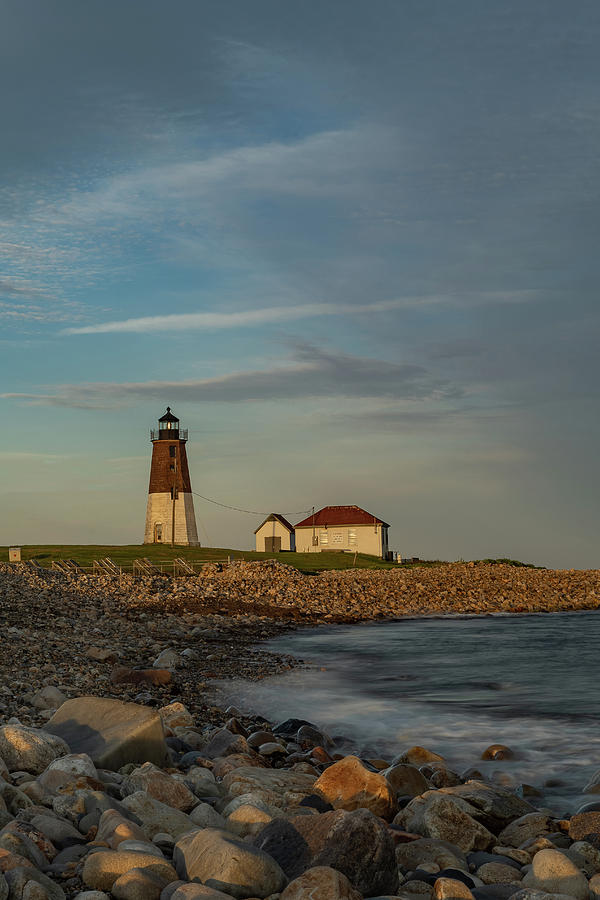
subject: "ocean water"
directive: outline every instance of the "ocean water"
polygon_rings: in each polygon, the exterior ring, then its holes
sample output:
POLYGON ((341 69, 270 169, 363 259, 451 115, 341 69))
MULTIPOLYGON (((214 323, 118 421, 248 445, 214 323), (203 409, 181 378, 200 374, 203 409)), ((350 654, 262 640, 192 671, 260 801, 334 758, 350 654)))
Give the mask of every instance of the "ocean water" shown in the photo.
POLYGON ((600 799, 600 795, 581 794, 585 785, 600 766, 600 611, 523 616, 443 617, 299 630, 264 643, 266 649, 300 658, 307 666, 251 684, 240 681, 221 685, 221 698, 245 711, 257 713, 274 722, 293 716, 307 719, 339 738, 344 750, 388 758, 417 743, 443 755, 453 770, 460 773, 475 765, 488 777, 507 778, 537 787, 547 805, 560 814, 577 810, 583 803, 600 799), (516 754, 515 760, 481 762, 482 751, 492 743, 506 743, 516 754))

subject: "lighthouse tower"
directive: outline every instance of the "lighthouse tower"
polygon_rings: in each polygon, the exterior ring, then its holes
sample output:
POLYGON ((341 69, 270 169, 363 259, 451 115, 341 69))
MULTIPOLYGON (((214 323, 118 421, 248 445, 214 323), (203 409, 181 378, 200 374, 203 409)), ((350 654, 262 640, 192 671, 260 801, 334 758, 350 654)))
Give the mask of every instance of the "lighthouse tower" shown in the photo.
POLYGON ((193 546, 199 546, 186 450, 188 434, 187 429, 180 429, 179 421, 167 406, 167 411, 158 421, 158 430, 151 430, 151 439, 153 447, 147 508, 144 543, 160 543, 193 546))

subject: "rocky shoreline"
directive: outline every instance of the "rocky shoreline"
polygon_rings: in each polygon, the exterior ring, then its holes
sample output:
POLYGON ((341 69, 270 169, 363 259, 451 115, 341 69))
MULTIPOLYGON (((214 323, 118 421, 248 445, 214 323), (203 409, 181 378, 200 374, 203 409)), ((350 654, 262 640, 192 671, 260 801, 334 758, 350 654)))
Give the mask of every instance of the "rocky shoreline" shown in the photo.
MULTIPOLYGON (((402 748, 390 759, 363 759, 338 753, 334 739, 307 721, 289 720, 274 726, 230 707, 219 726, 196 719, 179 701, 157 709, 113 699, 85 696, 64 701, 43 728, 27 727, 14 718, 0 727, 0 899, 5 900, 110 900, 361 900, 365 898, 408 900, 505 900, 547 900, 572 897, 584 900, 600 896, 600 803, 591 802, 569 819, 534 805, 525 785, 514 791, 483 780, 480 771, 453 772, 435 751, 421 747, 402 748)), ((483 756, 500 761, 511 752, 509 748, 493 745, 483 756)))
POLYGON ((206 565, 201 574, 189 578, 71 575, 26 565, 0 565, 0 623, 10 651, 0 658, 0 717, 18 716, 24 724, 41 724, 48 713, 31 702, 35 693, 47 685, 57 687, 66 698, 87 693, 163 706, 175 697, 208 722, 222 713, 211 701, 211 683, 236 676, 252 680, 283 672, 302 662, 288 656, 267 652, 259 643, 283 631, 303 625, 347 623, 405 616, 547 612, 594 609, 600 605, 600 572, 543 570, 505 565, 453 564, 410 569, 326 571, 312 577, 275 561, 239 563, 230 567, 206 565))
MULTIPOLYGON (((316 624, 404 615, 546 611, 598 608, 600 574, 463 565, 403 571, 355 571, 306 576, 279 564, 252 563, 222 571, 210 566, 202 575, 184 580, 76 577, 20 566, 0 566, 0 621, 5 651, 0 658, 0 900, 107 900, 257 900, 328 900, 462 898, 484 900, 600 897, 600 806, 591 795, 571 818, 538 806, 535 791, 527 785, 504 786, 475 769, 452 772, 435 748, 399 747, 386 760, 341 754, 341 745, 310 722, 293 720, 278 724, 213 705, 211 682, 235 675, 255 680, 288 669, 299 661, 265 652, 256 642, 302 623, 316 624)), ((503 760, 511 750, 500 746, 488 748, 486 759, 503 760)), ((587 790, 600 794, 600 772, 587 790)))

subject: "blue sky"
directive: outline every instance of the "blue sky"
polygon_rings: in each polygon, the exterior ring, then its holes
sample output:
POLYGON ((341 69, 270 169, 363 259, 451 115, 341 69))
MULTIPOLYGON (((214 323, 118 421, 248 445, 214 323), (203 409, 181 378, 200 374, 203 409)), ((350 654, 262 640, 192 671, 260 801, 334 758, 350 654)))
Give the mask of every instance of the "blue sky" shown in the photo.
MULTIPOLYGON (((440 0, 317 3, 144 1, 0 0, 0 398, 3 425, 0 441, 0 542, 137 542, 142 536, 150 451, 147 430, 169 403, 190 429, 189 455, 194 490, 234 506, 291 513, 331 503, 357 503, 392 523, 391 546, 406 554, 442 558, 510 556, 556 566, 597 566, 598 355, 600 66, 597 54, 600 12, 595 2, 440 0)), ((249 547, 257 520, 196 500, 202 542, 220 546, 249 547)))

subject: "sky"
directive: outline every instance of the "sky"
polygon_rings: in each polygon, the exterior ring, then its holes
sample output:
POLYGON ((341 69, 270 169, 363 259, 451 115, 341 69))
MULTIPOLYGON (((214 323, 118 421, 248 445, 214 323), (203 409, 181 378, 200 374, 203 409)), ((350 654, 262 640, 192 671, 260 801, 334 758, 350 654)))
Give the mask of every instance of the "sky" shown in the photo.
POLYGON ((188 451, 193 491, 219 502, 256 511, 256 516, 230 511, 195 497, 202 544, 247 549, 264 514, 277 510, 298 522, 313 505, 357 504, 390 523, 390 546, 405 555, 444 559, 509 557, 556 567, 598 567, 598 450, 600 227, 600 8, 595 0, 332 0, 327 1, 233 0, 0 0, 0 544, 142 542, 150 458, 149 430, 169 404, 190 432, 188 451))

